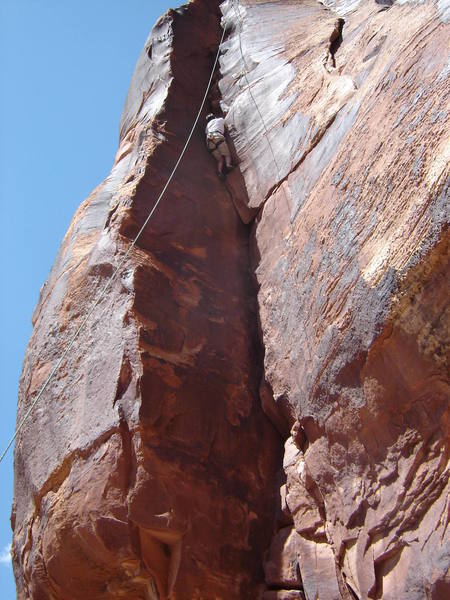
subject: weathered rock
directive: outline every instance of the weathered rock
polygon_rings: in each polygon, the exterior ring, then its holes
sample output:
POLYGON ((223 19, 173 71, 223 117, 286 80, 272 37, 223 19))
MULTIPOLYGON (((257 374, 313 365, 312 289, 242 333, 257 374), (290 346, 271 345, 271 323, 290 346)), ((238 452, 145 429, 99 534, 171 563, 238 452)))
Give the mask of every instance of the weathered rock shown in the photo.
POLYGON ((247 205, 248 197, 244 181, 240 172, 238 169, 233 169, 227 176, 225 184, 238 214, 243 223, 247 224, 253 221, 257 213, 257 209, 252 209, 247 205))
MULTIPOLYGON (((32 416, 16 446, 16 486, 13 518, 15 564, 19 598, 231 598, 256 597, 263 584, 263 559, 272 532, 263 525, 271 521, 274 502, 274 475, 280 464, 279 436, 261 409, 258 396, 261 367, 254 292, 249 278, 248 229, 240 222, 227 191, 215 175, 214 161, 204 150, 203 131, 199 128, 162 204, 126 260, 125 265, 32 416)), ((138 62, 122 118, 120 146, 112 174, 79 209, 39 300, 21 382, 20 419, 42 382, 123 255, 155 201, 179 155, 201 101, 220 36, 218 3, 197 1, 164 16, 155 27, 138 62)))
POLYGON ((281 588, 285 587, 298 588, 301 586, 301 581, 298 566, 298 559, 297 552, 298 544, 297 540, 298 534, 292 526, 279 530, 272 540, 268 555, 264 565, 265 577, 265 581, 268 586, 281 588))
MULTIPOLYGON (((332 599, 438 600, 449 597, 450 548, 445 537, 448 511, 448 235, 449 168, 448 14, 444 2, 382 4, 359 0, 293 1, 228 0, 220 5, 228 34, 210 99, 212 108, 222 104, 239 163, 224 185, 216 178, 214 160, 205 152, 202 127, 196 133, 165 198, 53 382, 17 442, 15 506, 13 511, 14 557, 19 599, 197 598, 332 599), (286 440, 283 464, 281 437, 286 440)), ((218 1, 196 0, 159 20, 138 62, 123 113, 120 145, 112 173, 78 210, 39 301, 20 386, 20 419, 147 216, 178 157, 202 97, 220 35, 218 1)))
MULTIPOLYGON (((445 356, 448 352, 448 243, 447 233, 449 188, 448 115, 449 101, 446 11, 432 3, 398 3, 387 11, 374 2, 327 2, 328 11, 315 2, 262 3, 249 1, 224 3, 225 17, 233 28, 222 63, 224 76, 220 84, 248 192, 249 206, 261 208, 253 232, 254 263, 259 289, 259 313, 265 356, 265 379, 282 414, 301 425, 305 436, 300 463, 287 461, 287 505, 291 507, 299 538, 300 566, 306 597, 345 597, 345 583, 360 598, 442 598, 450 593, 449 569, 450 549, 444 535, 448 493, 449 390, 445 356), (295 471, 295 464, 309 480, 308 486, 295 471), (321 557, 317 570, 308 557, 321 557)), ((266 399, 267 414, 273 419, 274 406, 266 399)))
POLYGON ((304 592, 307 600, 312 600, 316 598, 326 598, 330 600, 340 600, 342 597, 337 580, 333 551, 330 545, 324 540, 321 542, 309 540, 307 538, 298 536, 299 545, 298 548, 299 552, 300 568, 302 575, 305 579, 304 584, 304 592))

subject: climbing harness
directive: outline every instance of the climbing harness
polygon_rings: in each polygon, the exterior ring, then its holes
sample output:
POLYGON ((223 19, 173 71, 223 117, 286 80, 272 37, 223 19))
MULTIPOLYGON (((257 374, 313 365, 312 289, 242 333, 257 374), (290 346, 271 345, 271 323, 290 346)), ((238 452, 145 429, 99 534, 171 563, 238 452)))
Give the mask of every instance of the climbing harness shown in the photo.
POLYGON ((214 153, 215 150, 218 150, 223 143, 226 143, 225 137, 220 133, 218 132, 214 132, 212 133, 207 135, 206 142, 207 148, 209 152, 214 153))
POLYGON ((14 433, 0 457, 0 463, 2 462, 12 444, 28 419, 36 405, 52 380, 59 368, 88 322, 95 309, 104 297, 123 266, 131 251, 134 247, 156 210, 177 170, 189 144, 202 112, 210 89, 216 67, 219 59, 221 48, 227 28, 225 23, 208 83, 198 112, 180 155, 172 170, 170 176, 140 229, 109 279, 106 283, 97 299, 70 340, 68 345, 46 379, 35 398, 18 425, 14 433))

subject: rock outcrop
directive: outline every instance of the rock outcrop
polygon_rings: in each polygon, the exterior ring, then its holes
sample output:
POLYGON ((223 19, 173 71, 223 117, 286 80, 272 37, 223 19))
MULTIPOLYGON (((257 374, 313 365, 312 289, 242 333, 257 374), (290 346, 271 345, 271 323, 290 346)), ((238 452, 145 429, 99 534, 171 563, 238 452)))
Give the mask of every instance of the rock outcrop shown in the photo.
POLYGON ((308 600, 325 599, 442 600, 450 595, 448 524, 448 242, 449 160, 448 9, 444 2, 312 1, 196 0, 163 16, 155 26, 138 61, 122 117, 119 148, 111 174, 79 208, 40 296, 21 380, 18 413, 20 419, 126 251, 158 197, 180 153, 206 87, 223 27, 227 28, 218 72, 209 99, 210 107, 223 110, 239 165, 223 184, 216 178, 214 161, 205 151, 202 126, 198 128, 164 199, 23 430, 15 447, 16 482, 13 515, 15 569, 19 600, 127 598, 308 600))

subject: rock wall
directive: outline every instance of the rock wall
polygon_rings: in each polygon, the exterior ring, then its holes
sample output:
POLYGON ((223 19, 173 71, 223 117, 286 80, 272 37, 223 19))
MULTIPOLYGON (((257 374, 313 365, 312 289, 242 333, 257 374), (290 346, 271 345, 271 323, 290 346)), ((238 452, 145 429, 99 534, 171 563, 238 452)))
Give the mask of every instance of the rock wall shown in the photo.
MULTIPOLYGON (((264 524, 272 519, 275 487, 272 480, 281 458, 279 435, 259 406, 258 387, 262 369, 262 354, 257 334, 255 293, 249 278, 249 231, 236 214, 226 189, 215 175, 214 161, 205 151, 203 133, 199 127, 169 191, 111 289, 32 416, 16 446, 16 489, 13 515, 15 563, 19 598, 227 598, 256 597, 263 581, 263 554, 271 536, 264 524)), ((217 3, 197 2, 168 13, 157 23, 139 59, 122 117, 120 145, 112 174, 79 209, 41 296, 22 376, 19 418, 24 413, 46 374, 102 288, 153 205, 179 155, 206 88, 221 32, 217 3)))
MULTIPOLYGON (((256 220, 252 230, 253 264, 259 288, 258 306, 265 357, 262 402, 281 432, 287 433, 284 464, 286 479, 280 490, 281 515, 265 566, 268 587, 295 587, 291 566, 298 562, 306 598, 443 598, 449 596, 449 546, 445 539, 448 513, 448 380, 445 357, 448 353, 448 223, 449 179, 448 113, 449 101, 447 44, 449 32, 441 8, 431 3, 381 6, 375 2, 327 3, 331 11, 315 2, 225 2, 224 13, 233 28, 223 59, 222 98, 256 220)), ((287 592, 266 593, 266 597, 289 597, 287 592)))
POLYGON ((41 295, 20 382, 19 420, 145 220, 178 157, 206 87, 223 24, 228 30, 209 103, 223 109, 239 165, 222 184, 204 147, 203 126, 198 128, 167 194, 127 261, 18 439, 15 452, 14 561, 19 599, 133 598, 212 599, 443 599, 449 597, 449 547, 445 537, 448 517, 448 240, 449 158, 448 13, 445 3, 298 1, 196 0, 163 16, 155 26, 138 61, 122 116, 120 145, 111 174, 78 209, 41 295))

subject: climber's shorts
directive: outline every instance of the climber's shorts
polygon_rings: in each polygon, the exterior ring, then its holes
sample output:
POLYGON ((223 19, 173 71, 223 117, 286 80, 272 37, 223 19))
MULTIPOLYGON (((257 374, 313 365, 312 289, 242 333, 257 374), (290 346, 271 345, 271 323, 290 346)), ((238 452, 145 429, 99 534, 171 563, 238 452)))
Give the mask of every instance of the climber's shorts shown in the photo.
POLYGON ((207 147, 212 154, 218 162, 223 156, 225 158, 228 166, 231 157, 230 152, 226 141, 224 136, 218 132, 207 135, 207 147))

